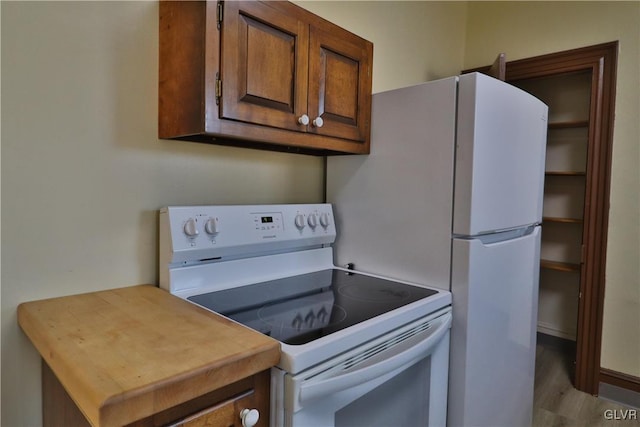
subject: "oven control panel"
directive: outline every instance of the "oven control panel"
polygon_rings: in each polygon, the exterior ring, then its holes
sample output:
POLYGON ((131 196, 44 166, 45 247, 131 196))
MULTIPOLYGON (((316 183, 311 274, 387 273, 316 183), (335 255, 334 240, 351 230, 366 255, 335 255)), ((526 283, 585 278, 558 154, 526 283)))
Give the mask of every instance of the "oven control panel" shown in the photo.
POLYGON ((183 263, 213 260, 217 258, 254 256, 266 253, 326 245, 334 243, 336 232, 332 208, 331 204, 294 204, 292 205, 246 205, 224 206, 176 206, 164 208, 160 211, 160 244, 161 256, 170 263, 183 263))

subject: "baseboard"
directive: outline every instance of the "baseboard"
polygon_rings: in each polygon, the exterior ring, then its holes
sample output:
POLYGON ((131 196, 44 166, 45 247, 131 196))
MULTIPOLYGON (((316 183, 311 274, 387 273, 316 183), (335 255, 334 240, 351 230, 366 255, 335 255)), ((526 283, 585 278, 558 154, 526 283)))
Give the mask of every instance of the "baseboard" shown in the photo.
POLYGON ((610 400, 640 409, 640 378, 601 367, 600 372, 599 397, 610 400))
POLYGON ((537 334, 537 344, 546 347, 554 348, 568 352, 575 356, 576 346, 575 340, 571 340, 566 338, 559 337, 551 335, 538 331, 537 334))
POLYGON ((634 391, 640 393, 640 377, 635 376, 622 373, 601 367, 600 372, 600 382, 602 382, 622 388, 634 391))
POLYGON ((563 331, 558 329, 553 325, 542 322, 537 322, 537 332, 543 334, 565 339, 573 341, 576 341, 576 331, 563 331))

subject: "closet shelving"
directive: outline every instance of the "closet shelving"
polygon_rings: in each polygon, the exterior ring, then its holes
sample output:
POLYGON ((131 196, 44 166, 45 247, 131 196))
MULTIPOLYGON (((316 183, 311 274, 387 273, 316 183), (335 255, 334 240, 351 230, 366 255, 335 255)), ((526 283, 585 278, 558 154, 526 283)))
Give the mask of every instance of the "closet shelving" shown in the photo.
MULTIPOLYGON (((586 155, 589 126, 589 121, 575 116, 585 113, 582 109, 573 107, 558 111, 558 106, 552 103, 548 133, 546 178, 545 204, 550 203, 543 220, 547 232, 543 244, 543 257, 540 268, 565 272, 580 272, 582 259, 582 233, 586 168, 586 155), (565 247, 564 251, 554 250, 545 250, 544 245, 548 246, 561 241, 565 247), (553 203, 553 197, 565 199, 563 203, 553 203)), ((576 80, 573 76, 569 76, 555 89, 560 92, 563 87, 575 88, 574 93, 580 93, 578 82, 566 83, 568 79, 576 80)))
POLYGON ((538 97, 549 106, 543 210, 543 224, 540 269, 540 303, 538 328, 545 333, 575 340, 579 288, 584 258, 583 238, 587 159, 590 125, 590 99, 591 73, 580 72, 555 75, 551 77, 528 79, 513 83, 538 97))

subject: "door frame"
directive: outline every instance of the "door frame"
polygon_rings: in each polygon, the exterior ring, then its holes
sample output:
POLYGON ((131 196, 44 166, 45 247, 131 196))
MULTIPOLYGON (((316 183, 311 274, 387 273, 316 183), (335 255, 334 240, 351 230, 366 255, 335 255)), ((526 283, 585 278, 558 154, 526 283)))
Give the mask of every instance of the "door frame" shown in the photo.
MULTIPOLYGON (((583 262, 581 266, 576 345, 576 355, 575 388, 594 395, 598 394, 601 371, 600 367, 604 297, 610 187, 617 70, 618 41, 507 62, 505 81, 510 82, 578 72, 590 71, 592 76, 589 121, 589 134, 586 178, 583 235, 583 262)), ((468 71, 486 72, 490 67, 482 67, 468 71)))

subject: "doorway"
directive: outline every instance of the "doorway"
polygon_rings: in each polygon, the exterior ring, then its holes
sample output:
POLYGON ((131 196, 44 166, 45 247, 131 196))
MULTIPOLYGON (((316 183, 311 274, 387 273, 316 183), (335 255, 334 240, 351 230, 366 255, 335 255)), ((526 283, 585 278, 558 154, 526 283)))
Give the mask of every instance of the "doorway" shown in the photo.
MULTIPOLYGON (((575 339, 576 345, 574 385, 578 390, 597 395, 600 378, 600 357, 603 313, 610 180, 618 41, 603 44, 513 61, 506 63, 505 81, 529 91, 549 105, 549 119, 541 265, 540 317, 547 316, 546 309, 562 312, 547 327, 553 335, 575 339), (563 308, 563 301, 572 301, 563 308)), ((487 72, 490 67, 482 67, 471 71, 487 72)))

